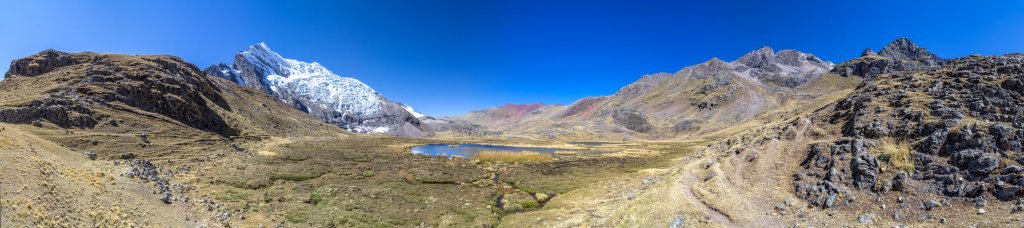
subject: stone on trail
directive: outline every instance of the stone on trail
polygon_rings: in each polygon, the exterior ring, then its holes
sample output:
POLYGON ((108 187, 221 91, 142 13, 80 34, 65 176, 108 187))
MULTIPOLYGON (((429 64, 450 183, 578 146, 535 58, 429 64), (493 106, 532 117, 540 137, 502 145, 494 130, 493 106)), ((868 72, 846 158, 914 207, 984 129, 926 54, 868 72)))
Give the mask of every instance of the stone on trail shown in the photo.
POLYGON ((873 215, 871 213, 867 213, 858 217, 858 222, 862 224, 871 224, 873 219, 873 215))
POLYGON ((672 221, 669 226, 669 228, 682 228, 685 222, 685 216, 683 215, 677 215, 672 221))

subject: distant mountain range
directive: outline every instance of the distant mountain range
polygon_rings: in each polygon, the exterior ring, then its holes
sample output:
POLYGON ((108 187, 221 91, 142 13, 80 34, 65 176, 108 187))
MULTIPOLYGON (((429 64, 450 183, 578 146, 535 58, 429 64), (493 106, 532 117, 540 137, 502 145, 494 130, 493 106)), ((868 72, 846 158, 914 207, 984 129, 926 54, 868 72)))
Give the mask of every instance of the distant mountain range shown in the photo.
MULTIPOLYGON (((864 78, 872 78, 881 74, 939 67, 947 61, 929 52, 906 38, 899 38, 876 52, 868 48, 857 58, 835 64, 796 50, 776 51, 769 47, 760 48, 730 62, 714 58, 673 73, 658 73, 645 75, 611 95, 582 98, 570 105, 514 104, 471 112, 461 117, 436 118, 423 115, 411 107, 388 99, 357 79, 339 76, 316 62, 311 63, 285 58, 261 42, 236 53, 232 64, 215 64, 203 70, 206 74, 261 91, 325 122, 355 133, 381 133, 399 136, 423 137, 439 131, 454 131, 461 134, 508 134, 556 138, 589 137, 612 138, 631 136, 650 138, 668 138, 712 130, 747 120, 780 106, 799 104, 827 94, 853 88, 864 78)), ((14 64, 8 74, 33 73, 34 68, 14 64)), ((215 131, 229 129, 219 123, 196 123, 215 131)), ((42 54, 64 56, 58 52, 49 51, 42 54)), ((200 120, 206 117, 187 118, 191 120, 200 120)))
POLYGON ((422 127, 419 118, 424 116, 409 106, 389 100, 367 85, 356 79, 337 75, 316 62, 311 63, 285 58, 273 51, 264 43, 259 43, 237 53, 232 64, 215 64, 203 70, 209 75, 223 78, 241 85, 257 89, 293 106, 298 109, 326 122, 355 133, 382 133, 401 136, 424 136, 428 134, 422 127))
POLYGON ((554 138, 594 137, 609 139, 633 136, 648 138, 668 138, 716 129, 747 120, 783 105, 798 105, 824 95, 855 87, 862 78, 884 73, 938 66, 945 61, 905 38, 900 38, 889 44, 878 53, 868 50, 861 57, 836 65, 807 53, 794 50, 774 51, 770 46, 757 49, 735 60, 728 62, 713 58, 703 63, 687 67, 675 73, 659 73, 646 75, 609 96, 585 97, 569 105, 508 105, 470 112, 459 119, 505 133, 554 138))

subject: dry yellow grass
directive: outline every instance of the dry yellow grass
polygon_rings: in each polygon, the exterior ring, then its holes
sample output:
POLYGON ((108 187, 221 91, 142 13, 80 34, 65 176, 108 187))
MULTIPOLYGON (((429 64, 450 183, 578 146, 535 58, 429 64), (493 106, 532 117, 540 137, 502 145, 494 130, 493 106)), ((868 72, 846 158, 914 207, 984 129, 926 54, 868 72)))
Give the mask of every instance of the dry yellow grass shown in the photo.
POLYGON ((494 151, 486 151, 478 153, 472 156, 473 159, 475 159, 486 162, 504 162, 508 163, 531 162, 540 162, 549 161, 553 159, 552 154, 547 154, 532 152, 516 152, 494 151))
POLYGON ((260 151, 258 151, 257 154, 258 155, 266 157, 274 157, 278 155, 278 153, 272 151, 262 150, 260 151))
POLYGON ((0 139, 0 148, 9 149, 17 148, 21 146, 18 146, 12 142, 8 141, 7 139, 1 138, 0 139))
POLYGON ((903 142, 896 141, 891 139, 886 139, 881 141, 880 151, 882 160, 887 161, 893 168, 911 173, 915 170, 915 166, 911 158, 911 150, 910 146, 903 142))
POLYGON ((557 155, 576 155, 577 153, 578 152, 570 151, 555 151, 554 154, 557 155))

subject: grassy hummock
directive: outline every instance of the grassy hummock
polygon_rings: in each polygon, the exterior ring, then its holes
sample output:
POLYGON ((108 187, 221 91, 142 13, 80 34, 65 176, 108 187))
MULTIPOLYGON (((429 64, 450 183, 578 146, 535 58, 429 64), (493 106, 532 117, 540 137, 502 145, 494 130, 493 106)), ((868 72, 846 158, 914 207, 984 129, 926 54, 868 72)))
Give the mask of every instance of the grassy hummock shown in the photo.
POLYGON ((475 159, 486 162, 502 162, 509 163, 532 162, 543 162, 552 160, 553 158, 551 154, 532 152, 517 152, 495 151, 485 151, 471 156, 475 159))

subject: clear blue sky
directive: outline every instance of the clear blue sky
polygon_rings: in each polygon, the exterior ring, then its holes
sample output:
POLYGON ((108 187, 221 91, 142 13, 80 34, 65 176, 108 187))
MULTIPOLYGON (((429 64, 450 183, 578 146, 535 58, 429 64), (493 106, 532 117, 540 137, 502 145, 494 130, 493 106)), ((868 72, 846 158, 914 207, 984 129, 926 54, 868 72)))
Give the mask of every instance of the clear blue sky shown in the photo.
POLYGON ((308 1, 48 1, 5 1, 0 8, 0 61, 5 63, 49 48, 74 52, 82 51, 177 55, 204 68, 210 64, 231 61, 235 52, 261 41, 288 58, 319 62, 338 74, 360 79, 390 99, 404 102, 430 115, 459 115, 471 110, 512 103, 568 103, 585 96, 607 95, 647 73, 672 72, 714 57, 731 60, 761 46, 805 51, 836 63, 856 56, 867 46, 876 49, 903 35, 943 57, 957 57, 977 53, 990 55, 1024 51, 1024 5, 1019 1, 806 1, 784 3, 773 1, 526 1, 522 0, 406 1, 377 0, 324 2, 308 1))

